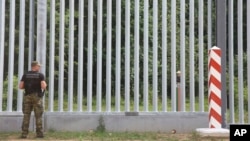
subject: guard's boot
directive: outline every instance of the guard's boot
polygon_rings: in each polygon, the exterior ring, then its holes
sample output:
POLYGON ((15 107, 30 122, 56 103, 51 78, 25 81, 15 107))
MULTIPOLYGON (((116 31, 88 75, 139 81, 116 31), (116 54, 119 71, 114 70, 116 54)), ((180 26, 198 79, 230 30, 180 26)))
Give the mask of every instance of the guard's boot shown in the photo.
POLYGON ((36 133, 36 137, 39 138, 44 138, 44 135, 42 130, 37 130, 36 133))
POLYGON ((23 132, 20 137, 21 138, 27 138, 27 133, 23 132))

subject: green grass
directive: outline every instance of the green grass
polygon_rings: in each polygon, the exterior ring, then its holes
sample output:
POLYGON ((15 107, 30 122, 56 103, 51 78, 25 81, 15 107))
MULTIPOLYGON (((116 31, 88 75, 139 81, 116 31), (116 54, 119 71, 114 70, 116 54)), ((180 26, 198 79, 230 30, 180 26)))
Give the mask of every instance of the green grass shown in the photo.
MULTIPOLYGON (((70 140, 87 141, 85 140, 92 141, 124 141, 122 140, 131 141, 196 141, 200 140, 200 136, 195 133, 187 134, 177 134, 163 133, 147 132, 143 133, 135 132, 125 132, 121 133, 117 132, 97 132, 93 131, 85 132, 56 132, 51 130, 45 133, 45 138, 42 140, 70 140)), ((12 133, 0 133, 0 140, 18 140, 19 138, 20 133, 14 132, 12 133)), ((35 133, 31 132, 28 137, 28 140, 36 140, 36 138, 35 133)), ((221 139, 221 141, 226 141, 222 139, 221 139)))
MULTIPOLYGON (((188 134, 178 134, 149 132, 119 132, 100 132, 96 131, 82 132, 56 132, 52 130, 45 132, 45 138, 41 140, 64 140, 89 141, 198 141, 202 140, 211 141, 228 141, 228 138, 221 139, 208 137, 206 138, 202 137, 195 132, 188 134)), ((10 133, 0 133, 0 140, 10 140, 14 141, 15 140, 19 140, 19 137, 20 133, 14 132, 10 133)), ((30 132, 28 137, 27 140, 37 140, 34 132, 30 132)))

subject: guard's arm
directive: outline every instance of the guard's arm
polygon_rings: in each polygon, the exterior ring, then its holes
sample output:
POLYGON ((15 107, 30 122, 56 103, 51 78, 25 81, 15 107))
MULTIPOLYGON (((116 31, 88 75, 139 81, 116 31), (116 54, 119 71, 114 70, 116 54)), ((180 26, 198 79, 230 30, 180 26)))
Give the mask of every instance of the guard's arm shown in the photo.
POLYGON ((41 88, 45 90, 47 86, 46 82, 45 81, 41 81, 41 88))
POLYGON ((19 85, 19 89, 24 89, 24 81, 20 81, 19 85))

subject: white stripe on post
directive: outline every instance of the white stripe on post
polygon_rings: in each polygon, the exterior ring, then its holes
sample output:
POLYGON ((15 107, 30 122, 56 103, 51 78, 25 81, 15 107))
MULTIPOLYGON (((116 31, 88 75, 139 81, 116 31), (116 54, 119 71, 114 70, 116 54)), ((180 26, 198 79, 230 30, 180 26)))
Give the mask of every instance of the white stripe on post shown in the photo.
POLYGON ((221 56, 221 49, 217 47, 212 47, 209 51, 209 62, 208 66, 209 70, 209 91, 209 128, 221 128, 222 126, 221 107, 221 75, 218 75, 218 73, 221 74, 221 57, 219 58, 216 56, 221 56))

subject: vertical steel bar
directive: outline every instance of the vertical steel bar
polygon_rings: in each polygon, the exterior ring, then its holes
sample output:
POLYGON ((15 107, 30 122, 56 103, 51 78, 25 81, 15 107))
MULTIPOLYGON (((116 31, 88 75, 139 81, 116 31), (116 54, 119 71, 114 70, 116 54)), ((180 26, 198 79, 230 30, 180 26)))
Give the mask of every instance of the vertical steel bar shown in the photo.
MULTIPOLYGON (((46 77, 46 51, 46 42, 47 20, 47 0, 38 0, 37 3, 37 43, 36 54, 37 52, 36 60, 38 60, 43 66, 42 68, 41 66, 41 71, 46 77)), ((45 109, 45 98, 47 97, 43 97, 43 103, 45 109)))
POLYGON ((190 88, 190 111, 193 112, 195 111, 195 93, 194 89, 195 85, 194 78, 194 72, 195 74, 194 70, 195 66, 194 68, 194 0, 191 0, 189 1, 190 7, 189 15, 190 13, 189 18, 190 23, 189 28, 189 62, 190 62, 189 66, 190 72, 189 76, 190 81, 189 86, 190 84, 189 90, 190 88))
MULTIPOLYGON (((21 0, 20 3, 20 23, 19 27, 20 25, 19 34, 19 51, 18 68, 18 80, 21 80, 22 74, 23 76, 24 68, 24 44, 25 32, 24 34, 25 26, 25 0, 21 0)), ((19 88, 17 97, 17 111, 21 112, 22 110, 22 99, 23 97, 22 92, 19 88)))
POLYGON ((139 42, 139 12, 140 4, 140 0, 135 0, 135 4, 134 15, 135 13, 134 22, 134 111, 138 112, 139 110, 139 47, 140 49, 139 42))
POLYGON ((229 68, 229 99, 230 119, 230 123, 235 123, 235 118, 234 95, 234 0, 229 0, 228 5, 229 3, 228 18, 228 40, 229 60, 229 64, 228 62, 229 68))
MULTIPOLYGON (((4 68, 4 51, 5 35, 5 0, 1 0, 0 3, 1 3, 0 8, 1 6, 0 13, 0 22, 1 20, 0 25, 0 68, 4 68)), ((0 69, 0 94, 1 92, 0 97, 0 112, 4 109, 2 109, 3 107, 2 103, 3 99, 3 85, 4 79, 3 75, 4 73, 4 69, 0 69)))
POLYGON ((119 112, 120 110, 120 82, 121 78, 120 80, 121 64, 121 54, 120 56, 121 52, 121 0, 116 0, 116 79, 115 92, 116 98, 115 102, 116 104, 115 108, 116 106, 116 111, 119 112))
POLYGON ((153 111, 158 111, 158 82, 157 84, 158 80, 158 0, 154 0, 153 3, 153 111))
POLYGON ((64 109, 63 110, 64 93, 64 42, 65 30, 64 32, 65 26, 65 2, 66 1, 62 0, 60 2, 60 33, 59 48, 59 78, 58 97, 58 109, 61 113, 64 109))
POLYGON ((97 111, 100 112, 102 111, 102 20, 103 16, 102 14, 103 10, 102 12, 103 6, 103 0, 98 0, 98 7, 97 24, 97 33, 98 31, 97 38, 97 111))
POLYGON ((204 34, 203 17, 203 9, 204 7, 203 0, 200 0, 199 3, 199 34, 198 32, 199 36, 199 42, 198 40, 199 48, 199 110, 200 112, 204 112, 204 55, 203 57, 204 47, 203 49, 204 45, 203 43, 204 41, 204 34))
POLYGON ((44 66, 41 68, 41 72, 45 74, 46 72, 46 35, 47 27, 46 29, 47 21, 47 0, 38 0, 37 7, 37 57, 36 61, 37 60, 44 66))
POLYGON ((77 111, 81 112, 82 110, 83 93, 83 54, 84 48, 83 44, 84 40, 84 8, 84 0, 80 0, 79 3, 79 19, 78 26, 79 24, 78 37, 78 80, 77 85, 78 83, 77 90, 77 111))
POLYGON ((181 30, 180 33, 180 67, 181 71, 180 78, 180 88, 181 93, 180 100, 181 98, 180 105, 180 109, 181 111, 185 111, 185 100, 186 102, 185 97, 186 97, 185 92, 186 94, 185 87, 185 76, 186 72, 185 67, 185 47, 186 49, 185 44, 185 0, 182 0, 180 3, 180 8, 181 12, 180 21, 181 24, 179 25, 181 26, 180 29, 181 30))
POLYGON ((208 51, 212 46, 212 0, 208 0, 207 3, 207 33, 208 31, 207 35, 208 36, 207 39, 208 37, 207 41, 208 39, 207 43, 208 51))
POLYGON ((34 22, 35 24, 34 18, 35 16, 34 15, 35 11, 34 0, 30 0, 29 7, 29 49, 28 62, 29 66, 28 64, 28 70, 32 69, 31 68, 31 64, 30 66, 31 63, 34 59, 34 27, 35 29, 34 22))
POLYGON ((162 3, 162 111, 167 111, 167 0, 163 0, 162 3))
POLYGON ((176 82, 176 0, 171 0, 171 99, 172 97, 171 101, 172 111, 176 111, 176 85, 177 87, 176 82))
POLYGON ((87 111, 90 112, 92 111, 92 81, 93 75, 92 77, 93 73, 93 60, 92 62, 93 56, 93 0, 88 0, 88 70, 87 74, 88 72, 87 81, 87 111))
POLYGON ((130 111, 130 0, 126 0, 125 15, 125 111, 130 111))
POLYGON ((9 35, 9 61, 8 72, 9 70, 8 77, 8 88, 7 105, 7 111, 9 111, 9 112, 13 110, 12 108, 13 100, 13 81, 14 65, 14 49, 15 29, 15 0, 12 0, 10 3, 10 18, 9 35))
POLYGON ((53 112, 54 108, 53 109, 54 103, 54 75, 55 75, 54 71, 55 51, 55 0, 51 0, 50 3, 50 53, 49 72, 49 88, 48 109, 51 112, 53 112))
POLYGON ((111 111, 111 66, 112 68, 111 62, 112 64, 111 59, 111 58, 112 52, 111 54, 112 48, 112 41, 111 43, 112 37, 112 24, 111 26, 112 22, 112 0, 107 0, 107 54, 106 71, 106 111, 109 112, 111 111))
MULTIPOLYGON (((247 78, 248 83, 247 81, 248 85, 248 101, 250 101, 250 88, 249 90, 250 86, 250 26, 249 28, 250 24, 250 1, 247 1, 247 26, 248 24, 247 29, 247 42, 248 40, 247 45, 247 69, 248 67, 247 71, 248 69, 247 73, 248 79, 247 78)), ((250 102, 248 102, 248 115, 250 115, 250 102)), ((250 116, 248 116, 248 124, 250 121, 250 116)))
POLYGON ((148 0, 144 0, 144 23, 143 21, 144 27, 144 35, 143 39, 144 43, 143 42, 144 50, 144 62, 143 75, 144 73, 143 78, 143 90, 144 106, 144 111, 147 112, 148 110, 148 28, 149 30, 148 26, 149 20, 147 19, 149 19, 148 15, 149 9, 149 2, 148 0))
POLYGON ((73 80, 74 74, 73 76, 74 70, 73 71, 74 65, 74 0, 70 0, 69 3, 69 15, 70 13, 69 22, 69 55, 68 62, 69 60, 68 75, 68 111, 71 112, 73 111, 73 80))
POLYGON ((244 86, 243 81, 243 2, 242 0, 238 0, 238 23, 237 21, 238 27, 237 26, 238 32, 238 34, 237 32, 238 38, 238 90, 239 96, 238 94, 239 102, 239 121, 240 123, 244 123, 244 107, 243 90, 244 86))
POLYGON ((217 0, 216 7, 217 12, 216 13, 217 21, 216 19, 217 39, 217 46, 221 48, 222 55, 221 60, 221 83, 222 85, 221 90, 222 108, 221 107, 222 122, 222 126, 224 129, 227 125, 226 124, 226 117, 227 99, 226 80, 226 66, 227 62, 226 55, 227 50, 226 49, 226 40, 227 35, 226 26, 225 26, 227 23, 227 1, 225 0, 217 0))

